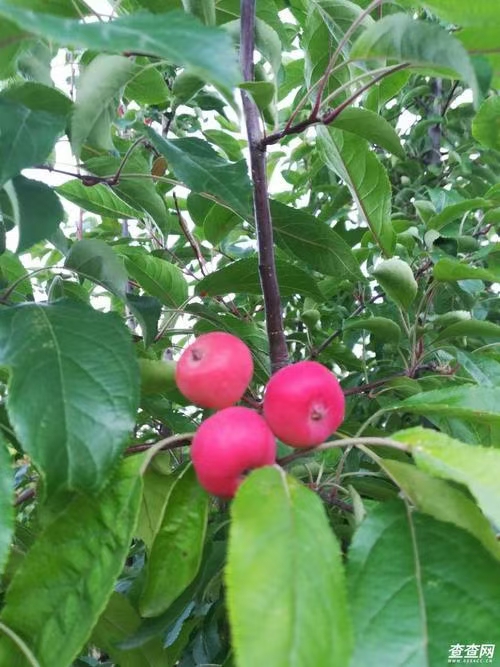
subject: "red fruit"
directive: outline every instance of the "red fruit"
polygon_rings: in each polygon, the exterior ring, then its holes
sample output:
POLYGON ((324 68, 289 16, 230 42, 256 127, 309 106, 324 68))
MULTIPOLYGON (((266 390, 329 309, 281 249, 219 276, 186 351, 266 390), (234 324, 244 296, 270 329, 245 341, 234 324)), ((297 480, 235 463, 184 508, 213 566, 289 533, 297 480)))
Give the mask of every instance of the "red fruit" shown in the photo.
POLYGON ((194 437, 191 448, 191 457, 199 482, 209 493, 225 498, 232 498, 243 479, 245 472, 255 468, 274 464, 276 456, 276 444, 273 434, 264 419, 253 410, 242 407, 230 407, 216 413, 204 421, 198 429, 194 437))
POLYGON ((253 374, 253 363, 250 351, 243 341, 233 335, 222 332, 213 332, 202 335, 186 348, 178 361, 176 369, 176 383, 182 394, 195 404, 206 408, 219 409, 228 407, 240 400, 249 384, 253 374))
POLYGON ((335 376, 327 368, 316 362, 304 361, 283 368, 273 375, 266 388, 263 404, 263 414, 274 434, 285 443, 295 447, 310 447, 324 442, 338 427, 344 419, 345 401, 342 390, 335 376))

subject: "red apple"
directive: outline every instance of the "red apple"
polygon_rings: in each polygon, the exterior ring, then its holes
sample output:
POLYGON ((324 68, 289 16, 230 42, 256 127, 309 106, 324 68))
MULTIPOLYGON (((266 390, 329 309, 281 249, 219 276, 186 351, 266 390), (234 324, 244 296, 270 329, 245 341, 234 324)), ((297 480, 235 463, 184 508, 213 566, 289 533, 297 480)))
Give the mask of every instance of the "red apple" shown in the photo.
POLYGON ((176 383, 182 394, 196 405, 206 408, 219 409, 230 406, 240 400, 249 384, 253 374, 253 363, 250 351, 243 341, 233 335, 223 332, 211 332, 200 336, 184 350, 177 364, 176 371, 176 383))
POLYGON ((283 442, 295 447, 310 447, 324 442, 338 427, 344 419, 345 401, 342 390, 334 374, 321 364, 311 361, 304 361, 283 368, 273 375, 267 385, 263 403, 263 414, 273 433, 283 442))
POLYGON ((264 419, 253 410, 242 407, 229 407, 214 414, 202 423, 195 434, 191 447, 191 457, 200 485, 210 493, 223 498, 232 498, 247 472, 255 468, 274 464, 276 457, 276 443, 272 432, 264 419))

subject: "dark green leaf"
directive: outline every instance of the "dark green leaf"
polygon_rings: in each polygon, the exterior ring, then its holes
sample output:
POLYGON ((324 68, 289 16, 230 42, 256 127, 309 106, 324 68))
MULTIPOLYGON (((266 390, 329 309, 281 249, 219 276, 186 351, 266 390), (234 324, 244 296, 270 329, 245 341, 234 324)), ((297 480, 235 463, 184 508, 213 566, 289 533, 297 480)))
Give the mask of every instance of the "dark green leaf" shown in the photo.
POLYGON ((183 471, 175 482, 168 497, 162 520, 153 543, 147 567, 146 581, 140 601, 141 615, 146 617, 159 615, 165 611, 193 580, 200 568, 207 522, 209 496, 199 485, 193 467, 189 466, 183 471))
POLYGON ((75 270, 83 278, 89 279, 101 285, 119 297, 124 298, 128 282, 128 276, 122 259, 118 257, 108 244, 98 239, 84 239, 73 244, 65 260, 65 267, 75 270))
POLYGON ((351 649, 351 622, 344 589, 344 575, 339 546, 331 530, 322 504, 316 495, 277 468, 264 468, 252 472, 240 488, 233 503, 226 574, 228 610, 236 659, 239 667, 254 667, 258 665, 316 667, 320 665, 347 665, 351 649))
POLYGON ((80 179, 74 179, 63 184, 55 189, 60 195, 83 209, 105 217, 110 217, 118 219, 123 218, 144 218, 144 212, 133 208, 126 203, 108 186, 104 184, 97 184, 90 187, 83 185, 80 179))
MULTIPOLYGON (((210 295, 220 295, 235 292, 254 294, 261 294, 262 289, 259 277, 257 257, 248 257, 234 262, 210 274, 198 282, 196 289, 198 293, 206 293, 210 295)), ((291 296, 295 294, 302 294, 321 301, 322 296, 314 279, 302 269, 282 259, 276 259, 276 266, 281 296, 291 296)))
POLYGON ((3 574, 4 569, 11 546, 14 527, 13 488, 13 472, 10 456, 7 450, 3 435, 0 438, 0 575, 3 574))
POLYGON ((151 466, 149 466, 143 477, 144 488, 137 529, 137 535, 145 544, 149 552, 150 552, 162 521, 166 505, 173 487, 177 480, 176 475, 172 474, 167 475, 151 466))
POLYGON ((24 252, 40 241, 51 237, 64 219, 64 210, 58 197, 49 186, 39 181, 28 179, 20 175, 4 186, 12 205, 13 221, 19 228, 18 253, 24 252))
POLYGON ((356 330, 362 330, 370 332, 375 337, 383 340, 389 343, 398 343, 401 336, 401 330, 397 323, 385 317, 373 317, 369 318, 356 318, 345 321, 343 329, 347 331, 356 330))
POLYGON ((488 270, 481 267, 475 267, 468 263, 463 262, 450 258, 442 258, 437 261, 433 268, 433 274, 435 279, 444 282, 453 282, 466 279, 474 279, 494 282, 500 279, 500 276, 488 270))
POLYGON ((158 324, 162 310, 162 305, 160 301, 154 297, 132 294, 127 294, 127 304, 133 314, 138 321, 141 327, 145 346, 147 347, 153 343, 158 332, 158 324))
POLYGON ((456 637, 464 637, 459 643, 492 644, 498 635, 497 617, 500 612, 500 598, 497 593, 500 582, 500 566, 475 538, 453 526, 405 509, 402 503, 383 504, 371 511, 356 533, 349 551, 348 578, 356 641, 352 665, 390 665, 394 667, 447 664, 450 646, 457 643, 456 637), (461 613, 451 613, 455 609, 461 613))
POLYGON ((305 211, 287 206, 277 201, 271 200, 271 209, 276 242, 278 246, 293 256, 298 258, 320 273, 333 276, 339 279, 347 279, 353 281, 363 280, 359 265, 347 243, 333 230, 326 224, 321 222, 305 211))
MULTIPOLYGON (((81 650, 112 592, 114 583, 123 567, 137 519, 141 494, 140 460, 132 458, 123 462, 110 483, 98 497, 76 496, 41 534, 19 568, 8 590, 0 620, 20 636, 36 656, 41 665, 69 666, 81 650)), ((3 634, 0 638, 0 664, 12 667, 26 667, 26 662, 16 645, 3 634)))
POLYGON ((474 137, 478 142, 491 149, 500 150, 500 98, 494 96, 485 100, 482 104, 477 114, 472 123, 472 133, 474 137))
POLYGON ((33 293, 31 283, 26 270, 17 256, 7 250, 0 255, 0 284, 3 290, 9 290, 9 300, 14 303, 33 300, 33 293), (12 283, 15 283, 15 287, 11 289, 12 283))
POLYGON ((70 113, 73 107, 73 101, 58 89, 32 81, 28 81, 21 84, 8 87, 1 91, 0 98, 7 99, 25 106, 33 111, 44 111, 62 117, 67 117, 70 113))
POLYGON ((18 439, 44 476, 48 494, 65 489, 94 493, 104 486, 122 451, 134 423, 139 395, 139 381, 137 364, 128 331, 117 315, 100 313, 85 305, 73 302, 60 302, 46 306, 28 304, 0 310, 0 363, 9 366, 11 371, 7 403, 10 421, 18 439))
POLYGON ((435 341, 440 341, 451 338, 465 336, 470 336, 498 340, 500 335, 500 326, 488 321, 468 319, 457 322, 447 327, 441 331, 435 341))
POLYGON ((486 199, 480 198, 475 198, 462 201, 445 207, 441 212, 436 215, 431 217, 427 223, 427 228, 439 230, 447 224, 458 218, 462 217, 464 213, 471 212, 478 210, 491 208, 490 207, 494 204, 486 199))
POLYGON ((47 157, 53 148, 59 135, 64 131, 66 121, 64 117, 41 111, 33 111, 24 105, 2 98, 0 102, 0 186, 15 176, 23 169, 43 162, 47 157))
POLYGON ((186 67, 206 80, 229 89, 236 85, 240 79, 235 52, 230 38, 223 30, 202 25, 192 17, 182 12, 176 11, 155 15, 144 12, 118 18, 110 22, 83 23, 77 20, 63 19, 54 16, 37 14, 14 6, 5 0, 0 0, 0 14, 20 25, 23 29, 60 44, 106 52, 125 53, 130 52, 159 57, 178 65, 186 67))
POLYGON ((500 423, 500 387, 489 388, 470 385, 466 386, 432 390, 417 394, 404 400, 398 407, 405 411, 424 415, 431 414, 453 416, 489 423, 500 423))
POLYGON ((251 217, 251 185, 248 177, 247 166, 244 160, 234 163, 227 162, 218 155, 208 143, 196 138, 185 138, 173 140, 165 140, 150 128, 145 128, 145 132, 153 144, 167 160, 178 179, 194 192, 211 194, 243 217, 247 218, 251 217))
POLYGON ((331 126, 341 130, 347 131, 362 137, 371 143, 376 144, 397 156, 403 158, 405 157, 405 153, 398 135, 392 126, 383 117, 376 113, 360 107, 349 107, 343 111, 334 121, 331 126))

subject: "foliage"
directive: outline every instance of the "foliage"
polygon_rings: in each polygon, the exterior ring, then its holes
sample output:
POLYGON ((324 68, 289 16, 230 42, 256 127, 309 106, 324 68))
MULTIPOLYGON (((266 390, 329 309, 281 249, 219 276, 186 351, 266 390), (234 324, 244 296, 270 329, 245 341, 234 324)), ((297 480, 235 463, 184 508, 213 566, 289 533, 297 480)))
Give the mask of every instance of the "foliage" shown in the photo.
POLYGON ((257 0, 254 73, 242 76, 237 62, 253 70, 252 0, 220 0, 121 0, 110 15, 97 13, 82 0, 0 0, 0 569, 0 664, 10 667, 70 665, 276 667, 442 665, 453 647, 500 645, 500 488, 500 299, 500 103, 500 11, 495 0, 373 0, 257 0), (251 472, 230 504, 205 495, 189 462, 189 441, 198 424, 211 413, 188 404, 173 382, 173 363, 195 334, 220 330, 234 333, 251 347, 256 372, 244 402, 257 409, 273 367, 312 358, 336 372, 347 399, 346 420, 329 442, 314 450, 293 450, 280 442, 278 465, 251 472), (289 360, 276 357, 274 321, 282 324, 289 360), (158 375, 161 361, 168 361, 168 378, 158 375), (266 223, 268 203, 273 226, 266 223))

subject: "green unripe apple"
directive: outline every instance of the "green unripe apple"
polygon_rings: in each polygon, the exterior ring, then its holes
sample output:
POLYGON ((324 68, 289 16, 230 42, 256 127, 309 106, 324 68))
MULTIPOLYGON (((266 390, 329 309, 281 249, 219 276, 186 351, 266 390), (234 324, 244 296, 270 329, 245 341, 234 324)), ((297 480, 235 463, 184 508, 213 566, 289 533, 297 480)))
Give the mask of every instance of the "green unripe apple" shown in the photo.
POLYGON ((172 361, 164 361, 141 358, 137 361, 139 362, 141 385, 141 392, 144 394, 154 394, 170 392, 177 388, 175 380, 175 376, 176 362, 172 361))

